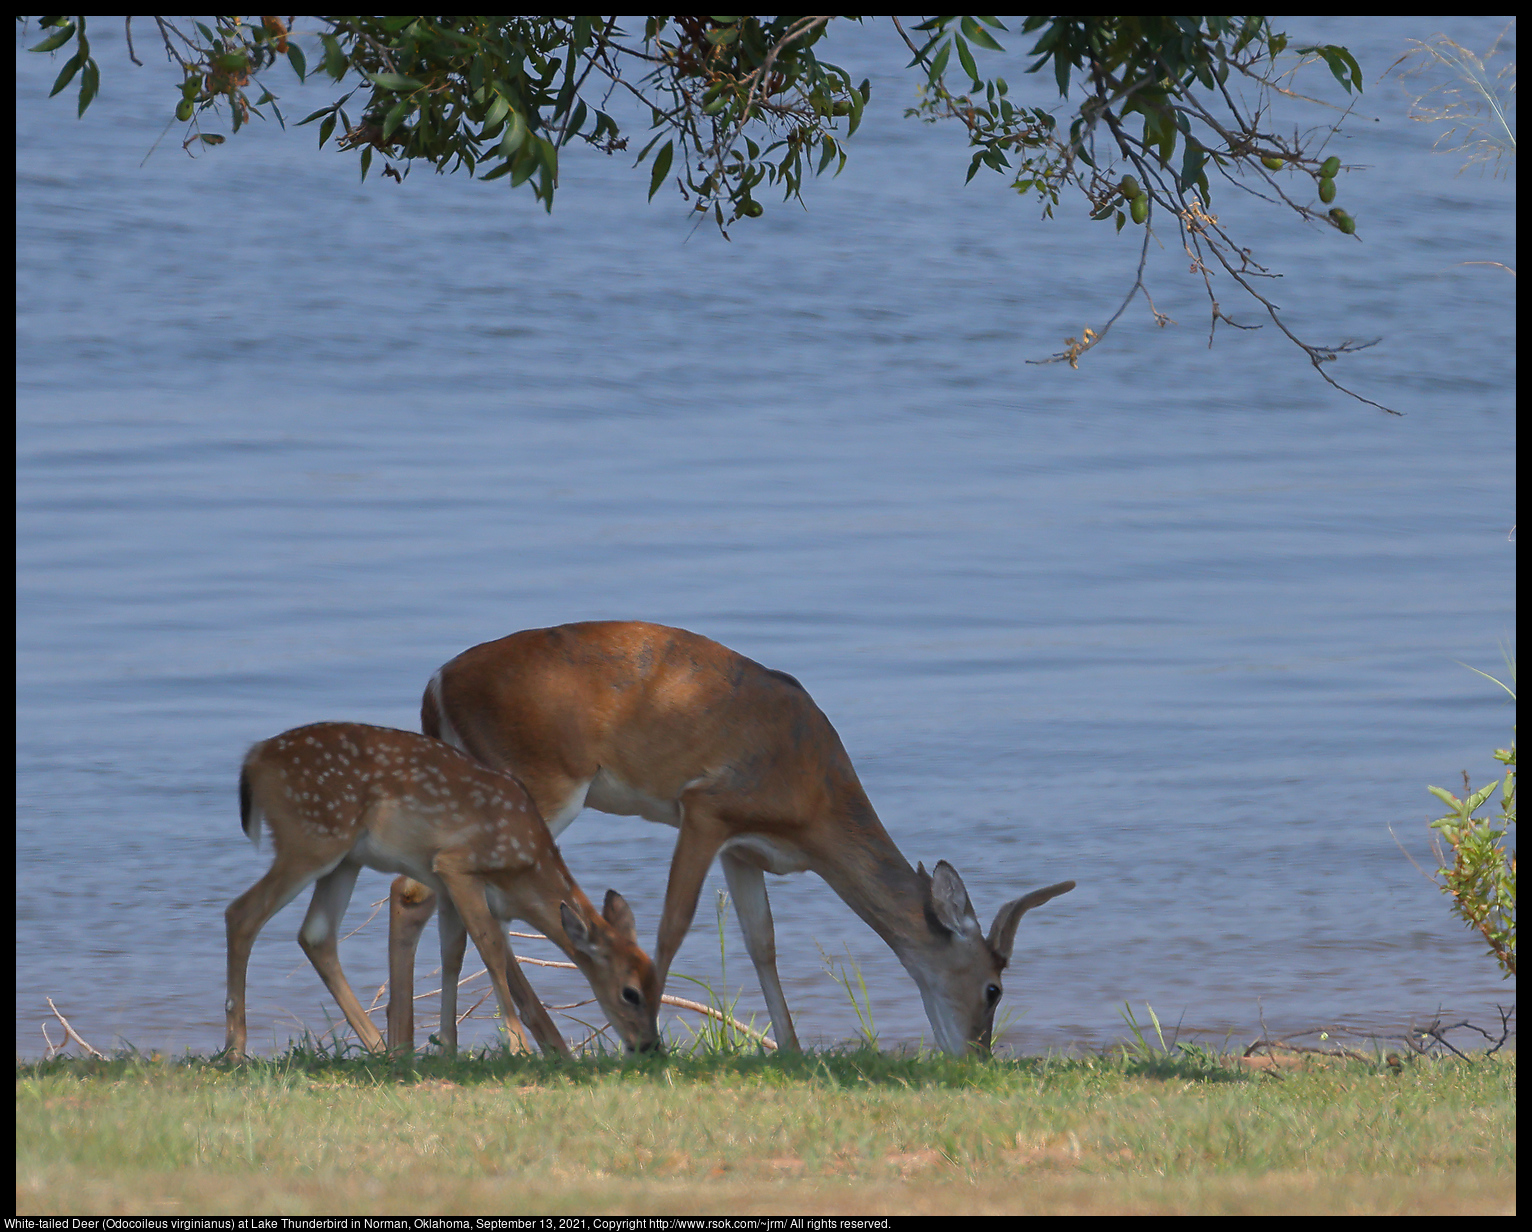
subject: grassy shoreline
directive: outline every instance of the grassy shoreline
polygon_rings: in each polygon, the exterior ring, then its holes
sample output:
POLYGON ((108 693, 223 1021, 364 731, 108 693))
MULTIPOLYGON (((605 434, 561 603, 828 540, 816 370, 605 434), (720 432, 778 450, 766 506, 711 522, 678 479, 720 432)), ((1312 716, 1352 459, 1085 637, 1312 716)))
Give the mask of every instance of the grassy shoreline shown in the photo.
POLYGON ((1261 1072, 1214 1054, 987 1060, 891 1055, 864 1049, 774 1057, 717 1054, 631 1061, 598 1057, 563 1065, 493 1052, 455 1060, 337 1057, 298 1050, 238 1067, 197 1059, 57 1060, 17 1065, 17 1212, 34 1214, 565 1213, 1235 1212, 1510 1213, 1515 1207, 1515 1057, 1307 1059, 1294 1068, 1261 1072))

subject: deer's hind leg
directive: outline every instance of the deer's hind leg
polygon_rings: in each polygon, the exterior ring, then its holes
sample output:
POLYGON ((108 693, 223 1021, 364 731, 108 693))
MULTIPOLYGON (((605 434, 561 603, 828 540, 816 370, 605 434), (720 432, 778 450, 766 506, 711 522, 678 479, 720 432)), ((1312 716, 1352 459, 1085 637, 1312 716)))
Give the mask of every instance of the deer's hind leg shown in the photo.
POLYGON ((777 970, 773 922, 762 868, 725 849, 720 858, 749 954, 758 976, 779 1048, 797 1051, 799 1045, 777 970))
POLYGON ((331 872, 344 856, 343 848, 326 860, 313 858, 311 854, 279 851, 270 869, 248 890, 233 901, 225 911, 227 941, 226 1050, 236 1057, 244 1056, 247 1042, 246 1001, 248 962, 255 939, 265 925, 277 912, 317 879, 331 872))
POLYGON ((387 1015, 387 1043, 390 1051, 406 1052, 414 1049, 414 964, 420 936, 437 906, 437 896, 429 888, 407 876, 398 876, 392 884, 390 894, 389 933, 389 997, 387 1015))
POLYGON ((365 1047, 374 1052, 384 1051, 384 1038, 361 1005, 345 976, 338 957, 338 936, 340 924, 350 900, 361 865, 343 862, 316 882, 313 899, 298 936, 299 944, 339 1005, 346 1019, 365 1047))

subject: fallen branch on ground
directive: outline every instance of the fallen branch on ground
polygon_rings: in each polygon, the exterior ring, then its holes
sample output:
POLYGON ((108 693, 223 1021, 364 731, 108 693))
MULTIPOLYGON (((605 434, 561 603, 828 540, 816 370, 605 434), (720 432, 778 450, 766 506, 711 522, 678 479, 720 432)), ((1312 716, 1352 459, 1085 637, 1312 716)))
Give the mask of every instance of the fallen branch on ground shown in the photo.
POLYGON ((56 1045, 47 1032, 47 1022, 42 1023, 41 1027, 48 1049, 44 1059, 50 1060, 73 1040, 91 1056, 104 1060, 108 1059, 80 1036, 53 1003, 52 998, 46 998, 51 1011, 65 1030, 65 1039, 56 1045))

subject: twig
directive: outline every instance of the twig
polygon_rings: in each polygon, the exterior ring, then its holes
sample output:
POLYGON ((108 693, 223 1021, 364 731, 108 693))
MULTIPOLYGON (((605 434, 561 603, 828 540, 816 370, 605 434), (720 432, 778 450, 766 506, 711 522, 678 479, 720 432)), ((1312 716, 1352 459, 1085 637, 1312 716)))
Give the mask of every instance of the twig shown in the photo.
POLYGON ((666 994, 661 999, 663 1004, 703 1014, 725 1023, 756 1040, 769 1050, 775 1051, 778 1045, 762 1033, 715 1009, 703 1004, 666 994))
POLYGON ((1368 1061, 1372 1059, 1364 1054, 1343 1047, 1327 1048, 1294 1044, 1285 1039, 1271 1039, 1263 1037, 1250 1045, 1242 1055, 1248 1057, 1254 1055, 1257 1049, 1265 1048, 1268 1053, 1274 1048, 1294 1053, 1342 1057, 1355 1060, 1368 1061))
POLYGON ((48 1034, 46 1021, 42 1025, 42 1032, 49 1049, 44 1059, 50 1059, 65 1047, 71 1040, 79 1045, 91 1056, 104 1060, 109 1059, 90 1045, 75 1030, 54 1004, 51 998, 46 998, 51 1011, 63 1027, 66 1034, 64 1041, 54 1044, 48 1034))
POLYGON ((1156 309, 1143 281, 1143 274, 1146 265, 1151 231, 1146 225, 1140 260, 1135 280, 1120 306, 1099 332, 1087 328, 1083 330, 1081 339, 1068 338, 1065 342, 1066 350, 1040 360, 1025 360, 1026 363, 1036 365, 1067 361, 1072 368, 1078 368, 1078 357, 1100 342, 1139 292, 1143 293, 1158 324, 1162 327, 1168 323, 1173 323, 1170 318, 1156 309))

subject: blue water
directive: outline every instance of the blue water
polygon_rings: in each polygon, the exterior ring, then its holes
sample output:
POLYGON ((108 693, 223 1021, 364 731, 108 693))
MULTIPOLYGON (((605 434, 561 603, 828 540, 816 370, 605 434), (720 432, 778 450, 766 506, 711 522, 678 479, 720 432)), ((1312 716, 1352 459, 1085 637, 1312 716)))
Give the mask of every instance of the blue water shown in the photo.
MULTIPOLYGON (((1120 1038, 1124 1001, 1221 1038, 1332 1023, 1385 1032, 1440 1012, 1489 1024, 1514 991, 1393 839, 1425 866, 1434 785, 1486 782, 1515 721, 1504 693, 1460 664, 1500 674, 1514 619, 1514 278, 1477 260, 1514 264, 1514 183, 1460 170, 1381 70, 1436 30, 1482 52, 1502 27, 1495 18, 1289 18, 1292 38, 1345 42, 1368 71, 1341 187, 1363 243, 1215 197, 1281 279, 1270 292, 1301 337, 1384 339, 1334 374, 1402 419, 1336 394, 1272 328, 1207 338, 1207 302, 1169 230, 1148 271, 1164 331, 1136 304, 1080 367, 1027 365, 1115 312, 1136 268, 1139 237, 1062 214, 1049 223, 994 178, 961 185, 968 161, 957 132, 907 121, 906 54, 877 29, 838 35, 875 89, 845 173, 721 239, 624 162, 570 150, 551 217, 522 192, 416 170, 401 187, 270 123, 194 160, 181 153, 169 70, 128 65, 117 29, 91 27, 104 88, 82 122, 70 98, 45 99, 59 64, 18 48, 18 1055, 39 1056, 49 996, 92 1044, 206 1050, 222 1045, 225 906, 266 868, 239 833, 234 778, 249 742, 322 718, 415 727, 424 681, 460 649, 519 629, 588 618, 644 618, 691 628, 802 680, 839 731, 886 825, 909 859, 955 863, 985 921, 1007 897, 1068 877, 1080 887, 1024 920, 1007 984, 1008 1044, 1024 1051, 1120 1038)), ((853 1037, 858 1018, 815 947, 860 966, 886 1044, 929 1035, 913 985, 885 946, 816 878, 770 879, 784 987, 806 1040, 853 1037)), ((589 812, 561 840, 586 891, 621 888, 653 939, 674 832, 589 812)), ((340 1019, 294 941, 306 895, 268 925, 251 965, 251 1046, 268 1047, 340 1019)), ((732 918, 720 974, 713 877, 676 969, 738 994, 741 1017, 766 1015, 732 918)), ((364 1001, 383 978, 384 927, 376 919, 341 951, 364 1001)), ((531 977, 552 1003, 579 999, 579 978, 538 969, 531 977)), ((388 882, 365 873, 347 923, 361 924, 388 882)), ((1225 311, 1258 324, 1233 287, 1217 286, 1225 311)), ((315 92, 290 89, 290 116, 319 106, 315 92)))

